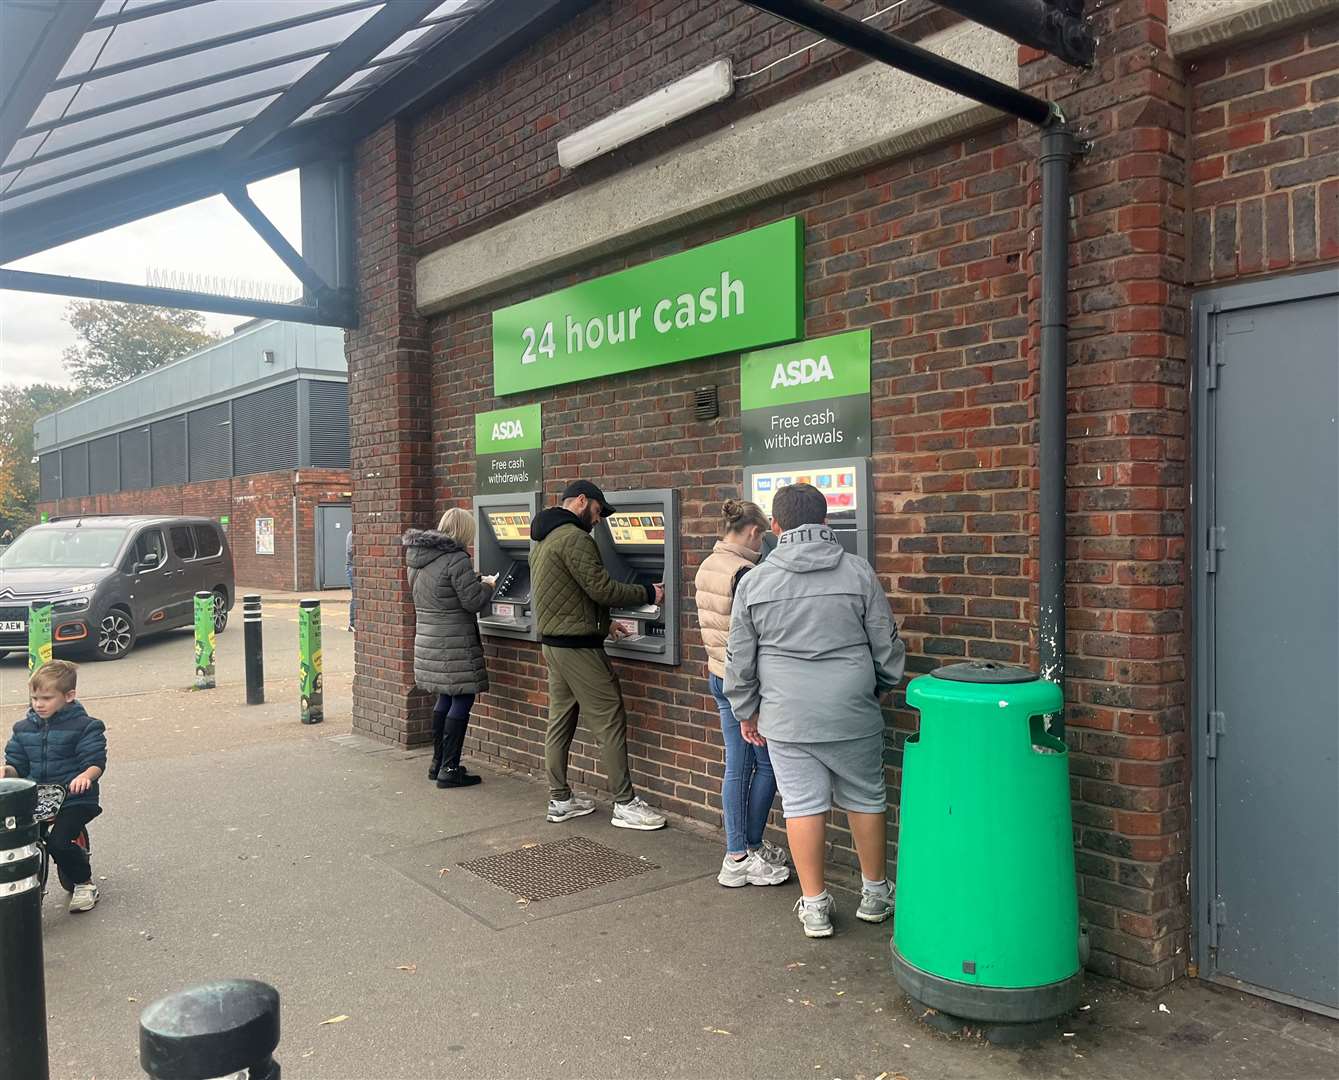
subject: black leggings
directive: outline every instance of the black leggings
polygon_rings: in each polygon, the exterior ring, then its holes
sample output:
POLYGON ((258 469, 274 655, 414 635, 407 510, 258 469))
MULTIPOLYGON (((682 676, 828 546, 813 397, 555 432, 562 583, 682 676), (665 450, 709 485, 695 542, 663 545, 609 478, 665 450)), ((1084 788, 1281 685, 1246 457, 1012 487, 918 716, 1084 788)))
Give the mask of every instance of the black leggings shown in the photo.
POLYGON ((433 712, 433 729, 434 747, 440 749, 442 767, 459 768, 463 744, 475 695, 471 694, 446 695, 440 694, 433 712))
POLYGON ((94 805, 78 804, 62 807, 53 822, 47 837, 47 849, 52 860, 73 884, 83 884, 91 881, 90 859, 88 853, 74 842, 81 830, 102 812, 100 807, 94 805))

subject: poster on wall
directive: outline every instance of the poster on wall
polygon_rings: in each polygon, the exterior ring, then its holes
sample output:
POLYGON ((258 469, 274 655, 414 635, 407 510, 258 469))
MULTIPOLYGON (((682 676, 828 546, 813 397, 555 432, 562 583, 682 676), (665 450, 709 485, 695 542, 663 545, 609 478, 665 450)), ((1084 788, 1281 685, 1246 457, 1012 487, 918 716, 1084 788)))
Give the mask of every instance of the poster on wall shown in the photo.
POLYGON ((270 517, 257 517, 255 521, 255 550, 257 555, 274 555, 274 519, 270 517))
POLYGON ((871 334, 866 329, 744 354, 741 358, 741 423, 746 464, 755 465, 866 457, 871 455, 871 334))
POLYGON ((541 404, 530 405, 476 414, 475 435, 476 459, 476 493, 485 494, 539 490, 542 486, 541 404))

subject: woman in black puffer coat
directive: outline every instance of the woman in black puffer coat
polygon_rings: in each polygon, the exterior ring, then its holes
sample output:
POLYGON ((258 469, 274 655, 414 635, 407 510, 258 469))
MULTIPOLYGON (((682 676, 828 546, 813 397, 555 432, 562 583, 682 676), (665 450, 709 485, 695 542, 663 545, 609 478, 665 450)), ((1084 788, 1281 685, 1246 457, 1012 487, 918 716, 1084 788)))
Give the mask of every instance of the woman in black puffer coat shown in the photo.
POLYGON ((443 515, 437 530, 408 530, 403 537, 410 587, 416 618, 414 673, 417 687, 438 695, 433 717, 433 754, 429 775, 442 788, 472 786, 481 780, 459 763, 473 700, 489 688, 488 676, 476 616, 490 602, 496 577, 481 578, 474 570, 469 553, 476 531, 471 513, 454 506, 443 515))

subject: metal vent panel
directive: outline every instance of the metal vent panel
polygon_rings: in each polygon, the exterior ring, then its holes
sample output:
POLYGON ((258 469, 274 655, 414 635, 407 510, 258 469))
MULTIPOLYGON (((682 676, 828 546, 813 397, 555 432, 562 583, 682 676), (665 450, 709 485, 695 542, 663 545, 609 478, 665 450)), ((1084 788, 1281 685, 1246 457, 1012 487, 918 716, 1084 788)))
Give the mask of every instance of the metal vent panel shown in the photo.
POLYGON ((150 435, 149 428, 143 427, 137 429, 121 432, 119 436, 120 476, 120 491, 136 491, 151 487, 150 458, 150 435))
POLYGON ((89 494, 89 477, 88 444, 83 443, 61 450, 62 498, 85 496, 89 494))
POLYGON ((185 483, 187 479, 186 416, 179 416, 153 423, 150 432, 151 458, 151 481, 153 487, 185 483))
POLYGON ((191 482, 227 478, 231 472, 231 428, 228 402, 191 411, 187 416, 187 432, 189 440, 189 478, 191 482))
POLYGON ((119 466, 119 439, 117 435, 111 435, 90 441, 88 445, 89 460, 90 494, 109 494, 117 491, 120 485, 119 466))
POLYGON ((60 456, 58 451, 41 455, 39 462, 39 499, 44 502, 58 500, 61 496, 61 479, 60 456))
POLYGON ((233 403, 233 475, 243 475, 296 468, 298 463, 297 382, 290 382, 235 399, 233 403))
POLYGON ((575 836, 548 843, 526 847, 456 864, 461 868, 522 899, 536 901, 566 896, 657 870, 657 865, 608 847, 587 837, 575 836))
POLYGON ((347 382, 312 381, 309 387, 309 410, 310 468, 348 468, 350 464, 350 426, 347 382))

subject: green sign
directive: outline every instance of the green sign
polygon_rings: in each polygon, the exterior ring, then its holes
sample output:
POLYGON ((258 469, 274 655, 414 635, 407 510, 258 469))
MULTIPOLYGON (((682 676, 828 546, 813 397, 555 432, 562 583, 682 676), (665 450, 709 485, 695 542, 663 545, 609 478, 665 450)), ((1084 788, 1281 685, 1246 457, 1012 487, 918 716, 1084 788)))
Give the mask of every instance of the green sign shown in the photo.
POLYGON ((475 424, 476 460, 476 487, 479 494, 515 491, 534 491, 542 487, 541 404, 534 404, 476 414, 475 424))
POLYGON ((29 611, 28 636, 28 669, 30 674, 44 664, 51 661, 53 657, 52 638, 52 607, 50 603, 31 603, 29 611))
POLYGON ((230 522, 230 515, 221 515, 219 519, 221 525, 228 525, 230 522))
POLYGON ((301 600, 298 614, 300 719, 303 724, 315 724, 323 721, 322 632, 320 600, 301 600))
POLYGON ((40 523, 47 523, 49 520, 49 513, 44 511, 40 513, 40 523))
POLYGON ((741 358, 741 423, 746 463, 759 464, 869 456, 871 443, 871 333, 862 330, 744 354, 741 358))
POLYGON ((215 611, 215 600, 212 592, 202 591, 194 595, 195 669, 194 689, 199 690, 216 688, 215 660, 216 641, 214 617, 215 611))
POLYGON ((796 216, 493 312, 494 391, 501 396, 795 339, 803 334, 803 221, 796 216))

